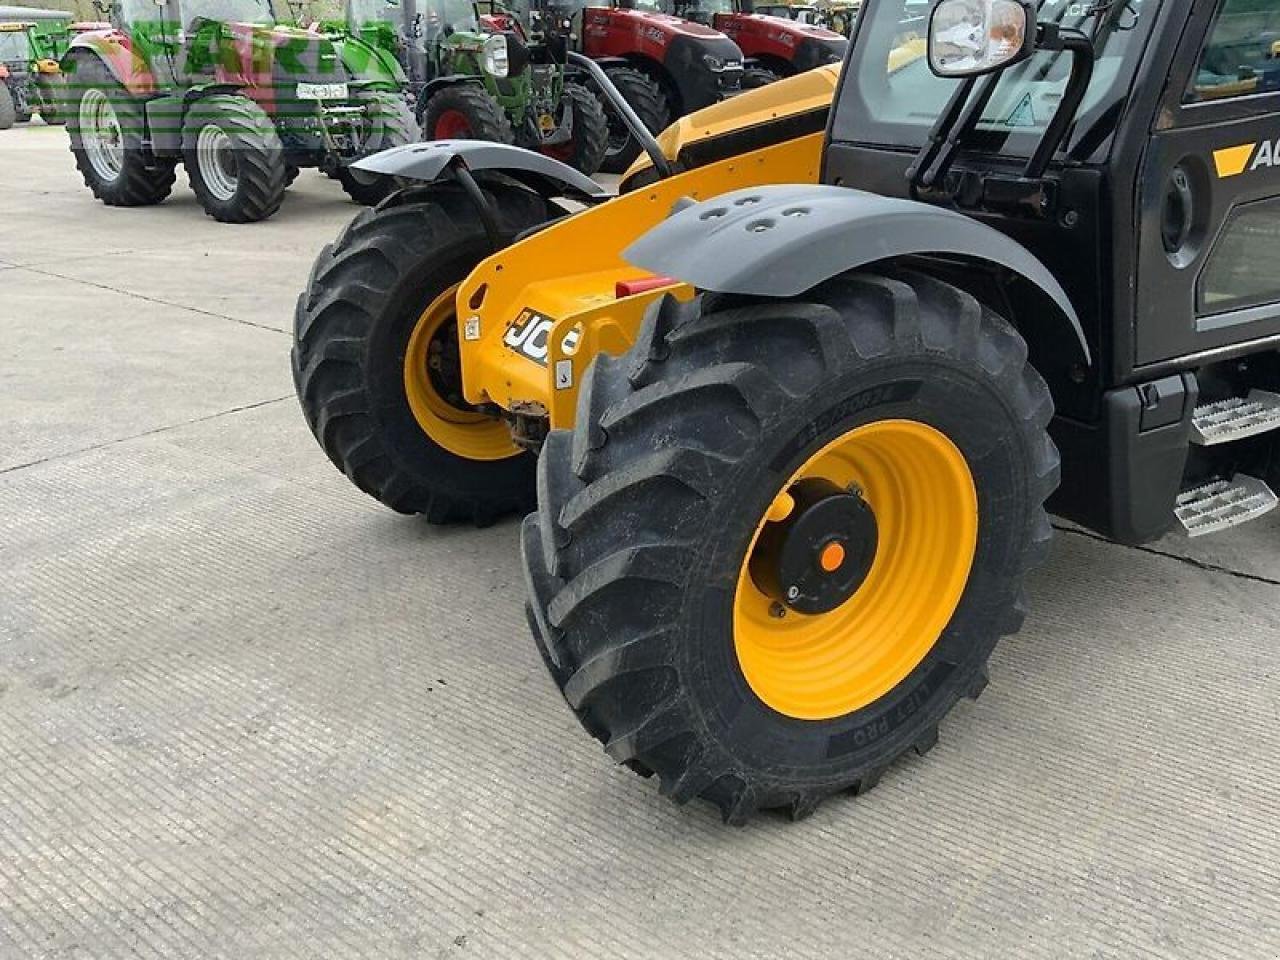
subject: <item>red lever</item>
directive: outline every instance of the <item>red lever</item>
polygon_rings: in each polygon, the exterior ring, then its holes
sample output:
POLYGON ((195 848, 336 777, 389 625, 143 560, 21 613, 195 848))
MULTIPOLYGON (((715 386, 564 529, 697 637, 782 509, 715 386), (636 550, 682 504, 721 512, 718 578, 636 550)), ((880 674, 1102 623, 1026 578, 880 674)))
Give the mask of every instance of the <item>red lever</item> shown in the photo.
POLYGON ((653 276, 634 280, 618 281, 615 286, 615 298, 622 298, 678 283, 676 279, 664 276, 653 276))

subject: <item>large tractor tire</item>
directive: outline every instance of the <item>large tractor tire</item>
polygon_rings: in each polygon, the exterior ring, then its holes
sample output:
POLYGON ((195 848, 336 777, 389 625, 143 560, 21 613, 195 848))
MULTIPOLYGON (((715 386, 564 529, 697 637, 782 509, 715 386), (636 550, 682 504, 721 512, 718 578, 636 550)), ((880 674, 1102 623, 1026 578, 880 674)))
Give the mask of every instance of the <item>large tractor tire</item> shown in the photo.
POLYGON ((499 105, 478 83, 466 82, 447 86, 431 95, 422 112, 422 137, 427 140, 476 139, 508 144, 515 143, 515 133, 509 118, 499 105))
POLYGON ((572 139, 566 144, 545 148, 545 152, 589 176, 595 174, 599 170, 608 149, 609 139, 609 125, 604 111, 595 95, 579 83, 565 82, 563 94, 566 105, 572 110, 572 139))
MULTIPOLYGON (((467 521, 482 525, 513 511, 527 512, 533 507, 535 457, 513 444, 507 424, 463 401, 454 298, 456 287, 492 249, 470 199, 455 185, 438 185, 404 192, 383 208, 362 212, 318 258, 296 310, 292 363, 295 385, 308 425, 331 460, 356 486, 397 512, 424 515, 433 523, 467 521)), ((554 212, 542 198, 512 183, 488 181, 484 186, 506 239, 550 219, 554 212)))
POLYGON ((12 95, 7 85, 0 81, 0 130, 10 129, 16 123, 16 111, 12 95))
POLYGON ((668 300, 650 313, 629 355, 597 357, 581 388, 575 429, 550 433, 539 462, 539 511, 523 524, 523 559, 531 594, 530 617, 546 665, 579 720, 615 760, 660 779, 661 791, 680 804, 699 796, 717 805, 727 822, 741 823, 759 808, 782 808, 801 818, 832 792, 868 789, 899 754, 933 746, 940 721, 962 696, 976 697, 986 683, 986 663, 999 636, 1019 630, 1024 615, 1022 579, 1045 555, 1052 533, 1042 504, 1057 484, 1059 457, 1045 430, 1053 404, 1016 331, 962 290, 918 273, 846 274, 792 301, 668 300))
POLYGON ((286 190, 288 169, 282 143, 270 117, 258 104, 244 96, 233 94, 213 94, 198 99, 188 108, 183 127, 183 158, 191 187, 206 214, 223 223, 248 223, 266 220, 280 208, 286 190))
MULTIPOLYGON (((629 67, 607 67, 606 73, 624 99, 636 113, 647 129, 654 133, 661 132, 668 124, 671 110, 661 86, 643 72, 629 67)), ((641 146, 601 92, 599 97, 609 125, 608 149, 599 169, 608 173, 623 173, 641 153, 641 146)))
POLYGON ((171 192, 176 177, 174 162, 151 158, 144 147, 142 133, 144 128, 142 103, 133 97, 112 78, 106 67, 96 60, 80 58, 74 61, 74 73, 69 78, 67 125, 71 150, 84 181, 95 197, 107 205, 128 207, 152 205, 163 201, 171 192))
MULTIPOLYGON (((372 129, 365 152, 371 154, 382 150, 415 142, 420 139, 420 129, 412 112, 400 94, 374 93, 366 96, 365 101, 372 129)), ((356 203, 371 206, 381 201, 398 187, 394 178, 343 167, 336 171, 335 176, 348 196, 356 203)))

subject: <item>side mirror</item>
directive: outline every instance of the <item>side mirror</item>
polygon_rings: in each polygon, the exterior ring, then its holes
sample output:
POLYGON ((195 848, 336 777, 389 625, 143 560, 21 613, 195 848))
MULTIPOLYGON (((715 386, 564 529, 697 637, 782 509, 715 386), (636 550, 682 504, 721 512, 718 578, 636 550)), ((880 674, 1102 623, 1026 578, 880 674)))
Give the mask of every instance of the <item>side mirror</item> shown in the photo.
POLYGON ((1030 57, 1035 48, 1036 16, 1034 5, 1028 0, 942 0, 932 10, 928 34, 928 61, 933 74, 946 78, 974 77, 998 71, 1030 57))

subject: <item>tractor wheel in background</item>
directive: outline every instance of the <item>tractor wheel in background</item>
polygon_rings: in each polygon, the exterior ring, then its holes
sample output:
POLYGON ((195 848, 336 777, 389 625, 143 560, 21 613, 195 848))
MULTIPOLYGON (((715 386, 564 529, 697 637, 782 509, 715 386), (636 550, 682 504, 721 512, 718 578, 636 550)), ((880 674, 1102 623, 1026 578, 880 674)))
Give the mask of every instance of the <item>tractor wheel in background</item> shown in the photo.
MULTIPOLYGON (((513 511, 527 512, 533 507, 535 457, 515 445, 505 422, 465 403, 462 390, 454 296, 457 285, 492 249, 470 199, 453 183, 407 191, 383 208, 363 212, 320 254, 296 309, 292 365, 295 385, 308 425, 333 463, 359 488, 399 513, 424 513, 430 522, 469 521, 481 525, 513 511)), ((555 211, 540 197, 514 184, 482 182, 508 239, 551 218, 555 211)))
POLYGON ((286 188, 290 187, 296 180, 300 174, 301 169, 293 163, 286 163, 285 182, 286 188))
POLYGON ((608 148, 609 138, 609 125, 604 111, 595 95, 583 85, 572 82, 565 82, 563 94, 565 104, 572 110, 572 139, 567 143, 543 148, 543 152, 590 176, 599 170, 608 148))
POLYGON ((466 82, 452 85, 439 90, 432 95, 424 107, 422 119, 422 137, 427 140, 476 139, 511 144, 515 143, 515 132, 507 115, 492 97, 477 83, 466 82))
POLYGON ((749 66, 744 69, 740 84, 742 90, 748 90, 766 86, 781 79, 780 75, 772 70, 759 66, 749 66))
MULTIPOLYGON (((372 132, 364 155, 390 148, 420 141, 419 125, 401 94, 374 93, 363 97, 372 126, 372 132)), ((376 204, 397 188, 395 178, 368 173, 342 166, 334 174, 348 196, 357 203, 369 206, 376 204)))
POLYGON ((651 310, 628 356, 597 356, 582 385, 575 429, 550 433, 538 462, 539 511, 524 523, 522 548, 536 638, 550 672, 578 719, 616 761, 659 777, 662 792, 680 803, 699 796, 716 804, 727 821, 740 823, 759 808, 783 808, 800 818, 835 791, 868 789, 899 754, 931 748, 940 721, 962 696, 976 696, 986 683, 986 662, 999 636, 1020 629, 1023 577, 1045 554, 1052 532, 1042 503, 1057 484, 1058 455, 1046 432, 1053 404, 1016 331, 966 293, 931 277, 905 272, 845 274, 791 301, 666 301, 651 310))
MULTIPOLYGON (((628 67, 606 67, 606 74, 649 131, 657 134, 669 124, 670 110, 666 97, 658 83, 639 70, 628 67)), ((612 108, 601 92, 598 97, 605 112, 609 127, 609 144, 600 169, 608 173, 623 173, 642 152, 640 144, 631 134, 620 116, 612 108)))
POLYGON ((287 166, 281 141, 272 121, 263 109, 247 97, 233 94, 214 94, 197 99, 188 109, 183 128, 183 158, 191 186, 206 214, 223 223, 249 223, 267 219, 280 208, 286 188, 287 166))
POLYGON ((107 205, 132 207, 158 204, 170 194, 175 179, 175 165, 172 161, 151 159, 142 143, 143 111, 141 102, 134 98, 113 79, 103 64, 95 59, 78 58, 72 62, 68 96, 67 123, 71 150, 84 181, 95 197, 107 205))
POLYGON ((10 129, 16 121, 16 111, 12 95, 7 85, 0 81, 0 130, 10 129))

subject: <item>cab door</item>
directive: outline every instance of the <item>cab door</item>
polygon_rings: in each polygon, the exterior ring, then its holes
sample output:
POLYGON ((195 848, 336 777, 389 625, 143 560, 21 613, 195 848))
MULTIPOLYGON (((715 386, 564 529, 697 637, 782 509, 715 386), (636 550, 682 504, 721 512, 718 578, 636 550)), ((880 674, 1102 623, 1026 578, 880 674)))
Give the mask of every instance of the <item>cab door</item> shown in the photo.
POLYGON ((1140 211, 1134 364, 1141 366, 1280 335, 1280 0, 1204 0, 1195 4, 1171 70, 1138 186, 1140 211))

